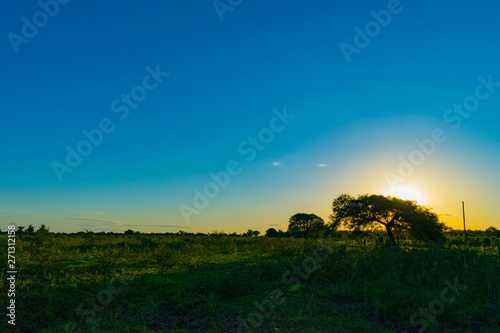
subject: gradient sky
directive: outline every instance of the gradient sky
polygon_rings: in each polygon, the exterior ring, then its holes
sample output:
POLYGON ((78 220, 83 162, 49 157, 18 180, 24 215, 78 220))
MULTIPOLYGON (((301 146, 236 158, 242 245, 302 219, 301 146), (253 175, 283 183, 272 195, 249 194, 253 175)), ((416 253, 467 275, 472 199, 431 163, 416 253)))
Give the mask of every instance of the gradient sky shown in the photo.
POLYGON ((53 17, 43 14, 37 1, 8 1, 0 5, 2 71, 0 109, 0 213, 1 229, 12 223, 19 225, 48 225, 52 231, 69 232, 84 230, 121 232, 129 228, 145 232, 210 231, 240 232, 250 229, 286 228, 289 217, 298 212, 314 213, 327 220, 333 199, 341 194, 383 193, 388 190, 387 172, 397 175, 401 157, 407 160, 418 148, 414 140, 429 140, 437 127, 448 137, 401 181, 417 190, 450 227, 461 227, 461 201, 465 200, 468 225, 471 229, 500 228, 500 84, 478 88, 483 98, 467 118, 446 112, 455 105, 471 101, 481 82, 478 77, 500 83, 500 2, 490 1, 389 1, 245 1, 218 1, 219 14, 211 1, 73 1, 48 8, 53 17), (74 150, 85 137, 82 131, 96 129, 108 118, 113 127, 79 164, 59 179, 54 170, 54 162, 65 164, 68 146, 74 150), (209 174, 225 170, 229 160, 240 166, 224 188, 186 220, 179 207, 193 207, 193 196, 213 180, 209 174), (346 59, 340 45, 355 45, 356 28, 376 27, 372 13, 389 8, 394 11, 388 24, 370 32, 369 41, 346 59), (146 77, 147 96, 140 95, 146 74, 157 69, 166 74, 157 81, 146 77), (250 154, 250 138, 260 135, 267 142, 250 154), (121 98, 133 92, 144 100, 128 106, 121 98), (273 118, 285 109, 292 116, 284 124, 273 118), (35 19, 39 26, 36 33, 27 26, 35 19), (279 126, 280 131, 269 132, 270 123, 279 126))

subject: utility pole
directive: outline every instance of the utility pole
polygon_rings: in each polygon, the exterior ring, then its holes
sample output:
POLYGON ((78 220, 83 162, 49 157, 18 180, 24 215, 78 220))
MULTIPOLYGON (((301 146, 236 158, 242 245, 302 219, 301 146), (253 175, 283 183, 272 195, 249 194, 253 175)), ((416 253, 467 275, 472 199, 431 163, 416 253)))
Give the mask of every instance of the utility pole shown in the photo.
POLYGON ((464 201, 462 201, 463 220, 464 228, 464 237, 465 245, 468 245, 468 239, 466 227, 465 210, 464 205, 464 201))

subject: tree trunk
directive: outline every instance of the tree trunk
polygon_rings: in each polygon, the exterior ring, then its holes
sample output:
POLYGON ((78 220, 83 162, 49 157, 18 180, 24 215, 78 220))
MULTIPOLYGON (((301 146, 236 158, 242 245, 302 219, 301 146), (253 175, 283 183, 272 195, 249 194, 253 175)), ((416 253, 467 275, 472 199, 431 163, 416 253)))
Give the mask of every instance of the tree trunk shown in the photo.
POLYGON ((392 228, 388 225, 385 225, 391 245, 396 245, 396 241, 391 229, 392 228))

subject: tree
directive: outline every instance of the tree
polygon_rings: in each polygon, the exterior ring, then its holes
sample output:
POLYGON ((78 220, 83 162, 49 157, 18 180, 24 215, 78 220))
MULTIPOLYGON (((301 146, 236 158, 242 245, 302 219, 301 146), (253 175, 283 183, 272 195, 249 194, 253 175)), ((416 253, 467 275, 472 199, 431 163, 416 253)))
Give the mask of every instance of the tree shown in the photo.
POLYGON ((487 237, 483 238, 482 242, 482 246, 484 247, 488 247, 491 246, 492 243, 491 238, 487 237))
POLYGON ((128 235, 133 235, 134 233, 134 231, 130 229, 127 230, 123 232, 125 233, 123 234, 128 235))
POLYGON ((30 234, 34 233, 35 229, 33 225, 31 223, 26 230, 26 233, 30 234))
POLYGON ((25 227, 23 226, 18 226, 17 231, 18 234, 23 234, 24 232, 25 227))
POLYGON ((296 231, 300 231, 303 237, 307 238, 311 231, 321 229, 324 225, 324 220, 316 215, 314 214, 299 213, 294 215, 290 218, 289 223, 288 231, 292 232, 296 231))
POLYGON ((49 228, 47 228, 45 224, 41 224, 41 225, 37 231, 37 233, 49 233, 49 228))
POLYGON ((252 234, 254 237, 258 237, 258 236, 260 233, 260 231, 256 230, 255 229, 252 233, 252 234))
POLYGON ((278 237, 279 235, 278 231, 274 228, 268 228, 270 229, 266 230, 265 237, 278 237))
POLYGON ((330 217, 330 228, 335 229, 342 226, 352 230, 360 230, 375 229, 379 227, 385 228, 391 244, 397 244, 396 239, 394 235, 402 232, 407 232, 416 239, 428 241, 439 241, 444 239, 443 231, 447 229, 445 225, 439 222, 437 214, 432 212, 429 208, 419 205, 414 201, 379 195, 360 195, 357 199, 346 194, 342 194, 333 201, 332 208, 332 214, 330 217))
POLYGON ((290 237, 290 233, 288 231, 284 232, 282 230, 278 230, 278 237, 283 238, 288 238, 290 237))
POLYGON ((492 226, 491 226, 485 230, 486 234, 490 235, 499 236, 500 236, 500 230, 499 230, 492 226))

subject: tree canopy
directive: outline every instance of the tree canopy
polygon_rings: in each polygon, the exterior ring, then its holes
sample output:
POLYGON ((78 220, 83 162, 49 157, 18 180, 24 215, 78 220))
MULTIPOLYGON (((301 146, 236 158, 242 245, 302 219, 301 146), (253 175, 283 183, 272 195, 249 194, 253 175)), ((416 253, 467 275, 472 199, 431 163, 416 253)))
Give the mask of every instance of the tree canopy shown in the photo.
POLYGON ((278 237, 279 235, 278 231, 274 228, 270 228, 266 230, 265 237, 278 237))
POLYGON ((135 232, 131 229, 129 229, 123 232, 125 233, 123 234, 128 235, 133 235, 134 233, 135 232))
POLYGON ((289 223, 288 231, 299 231, 305 239, 308 236, 310 232, 314 230, 318 230, 324 227, 324 220, 316 215, 314 214, 299 213, 294 215, 290 218, 289 223))
POLYGON ((391 243, 396 244, 395 233, 408 232, 414 239, 429 241, 438 241, 443 239, 443 231, 447 229, 444 224, 439 221, 437 214, 431 211, 430 208, 418 205, 416 201, 405 200, 394 197, 389 197, 381 195, 361 195, 356 198, 346 194, 342 194, 333 201, 332 210, 332 214, 330 217, 330 228, 335 229, 339 227, 345 227, 352 230, 359 230, 374 229, 378 227, 385 228, 391 243))

